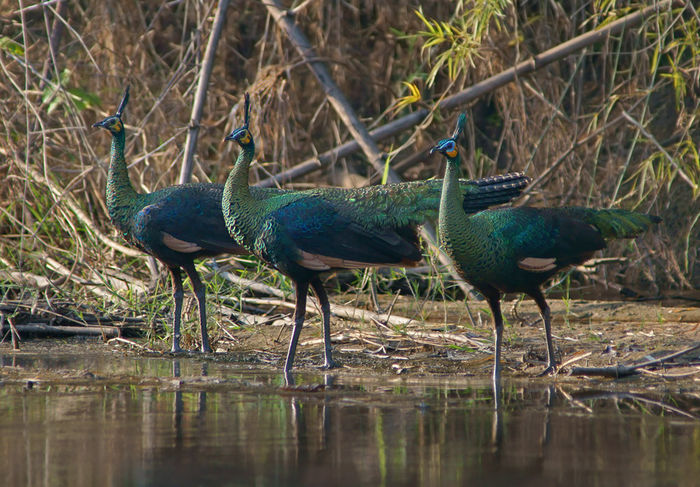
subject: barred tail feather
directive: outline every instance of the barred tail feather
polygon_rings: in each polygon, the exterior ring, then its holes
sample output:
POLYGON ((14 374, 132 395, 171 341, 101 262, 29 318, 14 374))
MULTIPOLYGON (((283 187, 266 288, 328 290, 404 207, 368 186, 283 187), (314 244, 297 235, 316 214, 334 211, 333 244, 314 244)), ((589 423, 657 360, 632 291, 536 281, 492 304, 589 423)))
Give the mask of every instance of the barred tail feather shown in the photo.
POLYGON ((522 173, 512 173, 508 174, 495 176, 474 181, 475 187, 473 191, 466 190, 464 194, 463 205, 464 211, 469 214, 478 212, 493 206, 506 203, 519 196, 525 187, 530 183, 531 179, 522 173))

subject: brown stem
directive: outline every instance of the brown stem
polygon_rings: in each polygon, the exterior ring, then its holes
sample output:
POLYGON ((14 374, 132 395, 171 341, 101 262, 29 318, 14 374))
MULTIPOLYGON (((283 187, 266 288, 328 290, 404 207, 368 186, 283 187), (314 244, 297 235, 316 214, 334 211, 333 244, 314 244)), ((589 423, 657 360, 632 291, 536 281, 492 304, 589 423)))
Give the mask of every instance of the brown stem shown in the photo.
POLYGON ((215 17, 200 71, 197 89, 190 118, 183 159, 179 180, 179 184, 184 184, 190 182, 193 165, 194 157, 203 109, 210 77, 213 67, 216 50, 221 34, 226 17, 226 11, 230 0, 220 0, 215 17))

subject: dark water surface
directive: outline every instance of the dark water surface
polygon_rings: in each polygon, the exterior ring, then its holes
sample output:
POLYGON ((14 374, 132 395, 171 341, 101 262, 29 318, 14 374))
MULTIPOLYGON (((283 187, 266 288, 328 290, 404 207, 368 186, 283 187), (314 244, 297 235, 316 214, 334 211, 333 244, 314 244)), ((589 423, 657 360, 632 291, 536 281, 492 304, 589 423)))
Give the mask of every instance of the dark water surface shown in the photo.
POLYGON ((570 383, 559 385, 548 379, 505 383, 503 408, 496 413, 487 380, 462 377, 416 377, 312 373, 296 375, 300 390, 283 390, 281 375, 274 370, 251 369, 239 364, 205 361, 195 358, 152 358, 103 354, 89 356, 0 352, 2 371, 38 371, 34 383, 5 374, 0 386, 0 486, 178 486, 182 485, 281 486, 436 486, 440 485, 515 486, 581 485, 700 486, 700 421, 686 414, 699 414, 700 400, 696 390, 687 393, 619 394, 606 382, 580 390, 570 383))

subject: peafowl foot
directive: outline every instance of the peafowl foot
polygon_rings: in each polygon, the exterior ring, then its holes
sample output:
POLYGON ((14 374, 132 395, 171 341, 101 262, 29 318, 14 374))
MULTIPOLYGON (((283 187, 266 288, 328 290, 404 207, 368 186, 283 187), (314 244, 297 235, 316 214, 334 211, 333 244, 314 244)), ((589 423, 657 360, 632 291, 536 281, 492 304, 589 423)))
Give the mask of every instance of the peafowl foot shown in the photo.
POLYGON ((183 351, 184 350, 180 347, 179 342, 175 341, 174 341, 170 352, 173 353, 182 353, 183 351))
POLYGON ((537 375, 537 377, 552 376, 556 375, 558 370, 556 364, 550 364, 544 371, 537 375))
POLYGON ((325 364, 319 368, 323 370, 328 370, 341 367, 338 363, 331 359, 326 359, 325 364))
POLYGON ((212 353, 212 350, 210 346, 208 345, 204 346, 204 344, 201 348, 201 353, 212 353))

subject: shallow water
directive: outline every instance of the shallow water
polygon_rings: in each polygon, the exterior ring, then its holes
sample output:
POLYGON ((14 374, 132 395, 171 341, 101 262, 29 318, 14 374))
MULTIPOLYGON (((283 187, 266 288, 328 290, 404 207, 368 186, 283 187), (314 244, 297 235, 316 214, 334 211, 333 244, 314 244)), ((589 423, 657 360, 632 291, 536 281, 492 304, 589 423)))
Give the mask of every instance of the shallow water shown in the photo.
POLYGON ((0 352, 0 428, 0 484, 5 485, 133 486, 224 485, 288 486, 383 485, 568 485, 697 485, 700 481, 700 422, 687 414, 698 415, 700 400, 697 394, 657 392, 652 396, 620 394, 609 382, 579 390, 570 384, 558 385, 548 379, 505 383, 503 407, 496 413, 487 380, 462 377, 425 377, 308 373, 296 375, 298 389, 284 390, 282 376, 274 369, 256 369, 223 361, 203 361, 197 358, 143 357, 114 354, 45 354, 0 352))

